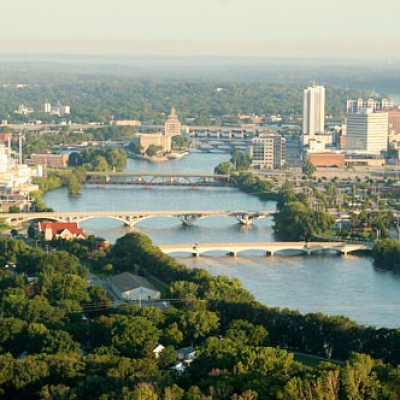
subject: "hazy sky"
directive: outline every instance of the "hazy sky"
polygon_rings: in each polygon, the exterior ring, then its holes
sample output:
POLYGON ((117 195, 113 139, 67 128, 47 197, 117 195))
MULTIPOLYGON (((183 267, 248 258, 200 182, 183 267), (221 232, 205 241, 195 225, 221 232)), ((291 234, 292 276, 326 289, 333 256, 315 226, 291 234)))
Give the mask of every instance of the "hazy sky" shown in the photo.
POLYGON ((381 56, 387 58, 397 58, 400 45, 400 0, 387 0, 380 3, 363 0, 144 0, 1 0, 2 16, 0 36, 0 53, 53 53, 135 54, 140 53, 151 54, 171 52, 177 54, 247 54, 265 56, 353 56, 381 56))

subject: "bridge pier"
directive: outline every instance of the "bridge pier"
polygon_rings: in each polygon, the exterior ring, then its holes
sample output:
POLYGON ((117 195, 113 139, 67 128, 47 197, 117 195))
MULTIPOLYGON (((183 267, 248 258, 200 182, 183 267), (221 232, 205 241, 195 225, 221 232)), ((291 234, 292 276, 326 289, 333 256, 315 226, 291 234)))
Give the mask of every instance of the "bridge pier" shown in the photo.
POLYGON ((248 226, 252 224, 253 220, 254 219, 249 219, 249 217, 243 218, 237 218, 239 217, 235 218, 243 225, 244 225, 248 226))
POLYGON ((189 226, 193 225, 193 223, 200 217, 197 215, 193 215, 187 214, 189 215, 184 215, 178 216, 178 217, 184 225, 189 226))
POLYGON ((133 217, 127 216, 129 217, 123 217, 121 218, 124 222, 125 225, 131 228, 133 228, 135 225, 137 223, 143 219, 144 218, 137 217, 133 217))

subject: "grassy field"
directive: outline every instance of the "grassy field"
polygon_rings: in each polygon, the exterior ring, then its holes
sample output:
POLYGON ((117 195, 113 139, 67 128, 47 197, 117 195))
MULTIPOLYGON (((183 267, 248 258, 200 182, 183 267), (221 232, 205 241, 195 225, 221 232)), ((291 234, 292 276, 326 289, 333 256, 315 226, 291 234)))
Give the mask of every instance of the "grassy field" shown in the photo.
POLYGON ((320 362, 330 362, 336 364, 343 364, 343 362, 336 360, 332 360, 320 357, 302 353, 293 352, 294 356, 294 359, 299 362, 300 362, 307 367, 312 368, 313 368, 317 367, 320 362))

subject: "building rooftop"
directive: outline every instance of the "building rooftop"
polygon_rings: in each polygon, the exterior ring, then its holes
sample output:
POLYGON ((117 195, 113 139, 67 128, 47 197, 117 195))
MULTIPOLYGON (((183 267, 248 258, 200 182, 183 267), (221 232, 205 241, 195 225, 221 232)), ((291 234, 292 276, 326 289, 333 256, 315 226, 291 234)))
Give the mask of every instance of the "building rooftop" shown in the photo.
POLYGON ((142 287, 148 289, 157 291, 157 289, 147 280, 143 277, 126 272, 116 275, 111 278, 112 284, 122 293, 134 289, 142 287))
POLYGON ((43 232, 48 229, 51 229, 52 231, 53 236, 57 234, 59 234, 63 231, 67 229, 71 234, 76 235, 84 235, 83 230, 79 228, 77 223, 54 222, 45 222, 43 223, 39 223, 39 232, 43 232))

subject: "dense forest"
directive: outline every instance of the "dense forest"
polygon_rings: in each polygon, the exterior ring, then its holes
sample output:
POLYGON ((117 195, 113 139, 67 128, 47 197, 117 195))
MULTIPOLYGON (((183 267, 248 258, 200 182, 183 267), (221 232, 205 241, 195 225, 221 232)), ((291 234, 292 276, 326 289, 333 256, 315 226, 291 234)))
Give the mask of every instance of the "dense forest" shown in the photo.
POLYGON ((82 241, 67 242, 56 240, 48 243, 50 251, 28 246, 19 240, 0 237, 1 264, 16 265, 14 273, 3 269, 0 274, 0 399, 139 399, 143 400, 282 399, 290 400, 307 399, 398 399, 400 395, 399 376, 400 349, 399 331, 360 326, 344 317, 330 317, 319 314, 302 315, 297 312, 269 308, 261 305, 243 288, 238 280, 212 276, 204 270, 190 270, 164 254, 145 236, 136 233, 130 233, 121 238, 107 251, 99 251, 94 236, 82 241), (101 286, 88 285, 88 269, 105 274, 127 271, 145 275, 159 284, 164 296, 170 298, 170 307, 140 307, 128 304, 117 306, 101 286), (194 346, 197 357, 182 374, 171 369, 177 357, 177 348, 194 346), (320 355, 334 362, 323 361, 312 366, 297 362, 292 351, 320 355), (152 351, 157 342, 166 346, 158 359, 152 351))
MULTIPOLYGON (((136 119, 162 125, 172 106, 176 107, 180 119, 185 122, 187 118, 195 118, 195 124, 220 124, 224 122, 236 123, 238 114, 248 115, 253 114, 260 116, 277 114, 296 117, 301 116, 303 92, 306 82, 272 82, 266 77, 257 81, 235 80, 228 80, 221 78, 185 79, 157 78, 105 75, 53 73, 49 72, 45 74, 33 72, 29 75, 0 71, 0 119, 6 119, 12 122, 26 122, 40 120, 48 122, 59 121, 58 117, 50 116, 44 113, 44 103, 48 101, 55 106, 58 102, 71 106, 71 114, 64 117, 77 123, 84 122, 109 123, 111 119, 136 119), (35 112, 28 115, 19 115, 14 112, 20 103, 34 108, 35 112), (21 83, 23 87, 16 86, 21 83)), ((364 90, 333 84, 326 87, 326 113, 338 119, 344 115, 346 100, 352 98, 378 96, 374 89, 364 90)))

